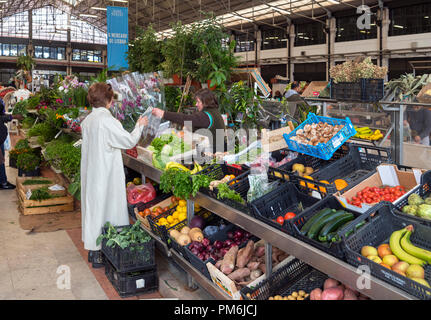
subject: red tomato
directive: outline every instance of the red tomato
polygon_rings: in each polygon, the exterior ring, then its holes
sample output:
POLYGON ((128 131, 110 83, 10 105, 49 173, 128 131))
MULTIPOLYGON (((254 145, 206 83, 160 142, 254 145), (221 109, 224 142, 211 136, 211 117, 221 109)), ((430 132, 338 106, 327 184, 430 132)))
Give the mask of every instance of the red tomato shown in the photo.
POLYGON ((283 216, 279 216, 276 221, 281 225, 283 225, 284 221, 284 220, 283 216))
POLYGON ((394 194, 398 199, 402 194, 398 189, 394 194))
POLYGON ((284 217, 284 220, 288 220, 293 218, 297 215, 295 213, 291 212, 287 212, 284 217))
POLYGON ((389 194, 385 194, 384 196, 384 200, 386 201, 390 201, 391 198, 389 194))
POLYGON ((373 202, 374 201, 370 198, 366 198, 366 202, 369 204, 373 202))

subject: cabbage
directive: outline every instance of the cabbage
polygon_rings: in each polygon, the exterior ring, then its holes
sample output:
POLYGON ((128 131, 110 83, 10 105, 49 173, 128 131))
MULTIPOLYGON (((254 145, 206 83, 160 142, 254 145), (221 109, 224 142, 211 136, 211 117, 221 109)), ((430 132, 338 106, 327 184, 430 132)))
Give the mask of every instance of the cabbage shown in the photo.
POLYGON ((172 156, 173 154, 173 149, 170 145, 166 144, 167 145, 164 145, 161 151, 161 155, 164 156, 162 155, 168 156, 172 156))
POLYGON ((417 213, 417 215, 420 217, 426 219, 430 219, 431 221, 431 205, 427 204, 420 204, 417 213))
POLYGON ((427 204, 431 205, 431 196, 427 197, 424 201, 425 201, 425 204, 427 204))
POLYGON ((408 204, 411 205, 420 205, 424 203, 424 201, 418 194, 414 193, 408 197, 408 204))
POLYGON ((402 208, 402 212, 410 215, 416 215, 416 214, 418 210, 418 206, 416 205, 407 205, 402 208))

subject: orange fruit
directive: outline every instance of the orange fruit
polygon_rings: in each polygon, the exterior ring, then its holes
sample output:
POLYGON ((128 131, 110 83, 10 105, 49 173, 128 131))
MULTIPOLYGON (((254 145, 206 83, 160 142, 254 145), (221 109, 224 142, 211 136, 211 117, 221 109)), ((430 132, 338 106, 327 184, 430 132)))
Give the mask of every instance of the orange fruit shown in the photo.
MULTIPOLYGON (((326 193, 326 188, 322 187, 319 187, 319 191, 323 193, 326 193)), ((325 180, 322 180, 318 182, 325 184, 329 184, 329 182, 325 180)))
POLYGON ((346 181, 342 179, 338 179, 334 181, 336 187, 338 191, 340 191, 346 188, 348 185, 346 181))
MULTIPOLYGON (((307 181, 307 187, 311 189, 317 190, 317 189, 314 184, 308 183, 307 181)), ((314 180, 311 176, 305 175, 302 177, 309 180, 314 180)), ((300 185, 305 187, 306 184, 303 180, 302 182, 301 180, 300 185)))

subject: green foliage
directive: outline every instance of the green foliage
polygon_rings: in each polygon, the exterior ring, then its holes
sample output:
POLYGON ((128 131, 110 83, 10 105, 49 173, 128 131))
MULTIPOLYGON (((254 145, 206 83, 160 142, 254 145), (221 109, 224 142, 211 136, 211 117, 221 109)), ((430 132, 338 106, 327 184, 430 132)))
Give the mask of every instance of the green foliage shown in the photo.
MULTIPOLYGON (((166 110, 169 111, 173 112, 177 112, 179 108, 181 102, 182 92, 180 88, 175 86, 167 86, 166 85, 165 90, 166 110)), ((194 105, 194 101, 191 93, 185 96, 185 97, 182 104, 183 106, 194 105)))
POLYGON ((46 146, 45 154, 46 160, 59 169, 70 179, 73 179, 80 171, 81 149, 73 146, 73 144, 69 142, 65 142, 64 140, 54 140, 46 146))
POLYGON ((103 69, 96 77, 92 77, 90 81, 91 84, 96 83, 102 82, 106 82, 107 81, 109 77, 108 76, 108 69, 103 69))
POLYGON ((141 249, 145 249, 145 246, 135 246, 137 245, 147 243, 152 239, 147 232, 143 230, 140 226, 140 222, 138 219, 134 225, 125 227, 121 230, 117 231, 117 228, 109 222, 104 225, 106 232, 101 234, 96 240, 96 244, 99 245, 101 244, 103 239, 107 239, 106 245, 112 248, 119 247, 123 249, 130 247, 130 250, 141 249))
POLYGON ((144 73, 155 72, 159 70, 162 62, 163 58, 161 51, 162 42, 157 39, 156 32, 151 24, 145 29, 139 28, 137 37, 129 43, 129 49, 127 58, 129 63, 129 70, 132 72, 139 71, 137 72, 144 73))
POLYGON ((86 88, 82 87, 76 87, 78 88, 71 89, 70 94, 72 98, 72 104, 78 107, 85 107, 89 104, 87 100, 87 98, 88 92, 86 88))
POLYGON ((238 193, 234 190, 230 189, 228 185, 226 183, 222 183, 217 186, 218 191, 217 194, 217 198, 220 199, 229 199, 240 203, 244 203, 244 200, 239 193, 238 193))
POLYGON ((29 129, 28 133, 28 137, 40 136, 39 137, 38 142, 42 144, 49 141, 53 140, 57 132, 55 128, 50 124, 47 122, 39 122, 41 123, 36 123, 33 127, 29 129))
POLYGON ((9 153, 9 157, 13 159, 17 159, 18 155, 24 153, 29 153, 34 151, 30 148, 28 139, 20 139, 15 145, 15 146, 9 153))
POLYGON ((30 129, 33 125, 35 121, 35 120, 36 119, 31 116, 25 116, 23 120, 21 122, 22 128, 25 129, 30 129))
POLYGON ((24 55, 26 56, 19 56, 17 60, 17 68, 23 70, 27 71, 31 71, 34 67, 36 64, 33 58, 30 56, 24 55))
POLYGON ((44 188, 40 188, 33 190, 32 191, 32 195, 30 196, 30 200, 36 200, 38 201, 50 199, 56 197, 49 193, 49 191, 47 187, 42 187, 44 188))
POLYGON ((18 168, 28 172, 29 171, 33 171, 37 168, 38 168, 41 162, 41 160, 40 156, 30 152, 25 152, 27 153, 22 153, 18 155, 17 160, 17 166, 18 168))
POLYGON ((78 200, 81 200, 81 187, 80 172, 78 172, 72 179, 72 180, 68 187, 68 192, 74 197, 78 200))
POLYGON ((23 100, 16 103, 13 109, 12 114, 15 115, 20 114, 24 116, 24 117, 27 116, 28 112, 27 107, 27 100, 23 100))
POLYGON ((26 180, 21 184, 26 185, 31 185, 48 184, 52 184, 53 182, 49 180, 36 179, 32 179, 30 180, 26 180))
POLYGON ((160 178, 160 188, 164 193, 168 193, 172 192, 174 196, 179 197, 183 199, 187 199, 192 196, 194 197, 199 190, 199 189, 203 187, 208 188, 210 183, 210 178, 204 175, 193 175, 193 177, 189 171, 183 171, 175 168, 171 168, 163 172, 160 178))

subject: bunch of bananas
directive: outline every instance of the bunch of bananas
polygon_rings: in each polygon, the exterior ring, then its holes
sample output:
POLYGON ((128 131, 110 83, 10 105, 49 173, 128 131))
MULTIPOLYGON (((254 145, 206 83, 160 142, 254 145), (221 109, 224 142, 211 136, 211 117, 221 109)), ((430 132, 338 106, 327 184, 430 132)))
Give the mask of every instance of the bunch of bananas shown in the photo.
POLYGON ((191 170, 186 167, 183 165, 176 162, 168 162, 166 165, 165 170, 171 169, 173 168, 184 171, 189 172, 191 173, 189 174, 194 174, 204 169, 200 166, 197 162, 194 162, 194 168, 191 170))
POLYGON ((368 127, 357 127, 355 126, 356 133, 354 137, 361 139, 374 141, 379 140, 383 138, 383 134, 378 130, 373 131, 368 127))

